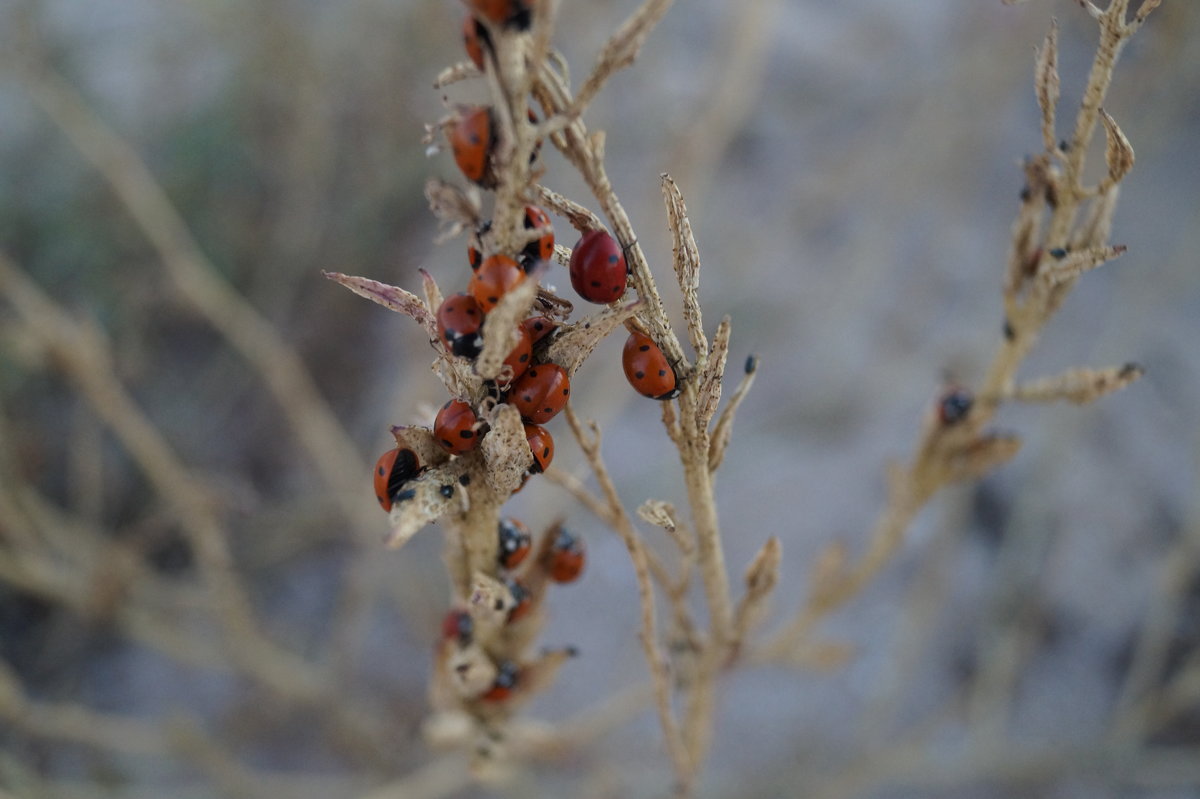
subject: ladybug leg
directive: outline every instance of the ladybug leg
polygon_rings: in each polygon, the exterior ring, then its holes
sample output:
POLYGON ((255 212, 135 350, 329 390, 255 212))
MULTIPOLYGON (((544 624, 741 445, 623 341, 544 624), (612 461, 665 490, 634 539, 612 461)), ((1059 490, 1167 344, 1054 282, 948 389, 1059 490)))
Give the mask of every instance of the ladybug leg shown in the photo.
POLYGON ((621 246, 626 265, 626 275, 632 274, 632 271, 630 253, 631 249, 638 243, 638 239, 636 238, 629 243, 621 246))

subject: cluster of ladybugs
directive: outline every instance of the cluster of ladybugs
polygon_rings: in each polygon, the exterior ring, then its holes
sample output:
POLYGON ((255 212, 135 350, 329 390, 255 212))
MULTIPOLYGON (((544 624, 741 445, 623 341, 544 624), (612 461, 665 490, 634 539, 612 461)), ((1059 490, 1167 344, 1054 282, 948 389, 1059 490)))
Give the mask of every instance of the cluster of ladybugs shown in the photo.
MULTIPOLYGON (((515 602, 507 612, 506 623, 512 624, 527 616, 539 600, 546 580, 558 583, 569 583, 577 579, 583 569, 586 555, 583 541, 557 523, 543 537, 540 553, 523 577, 513 576, 513 571, 525 561, 532 548, 532 538, 526 526, 514 518, 506 517, 498 522, 498 564, 507 577, 503 580, 515 602)), ((448 612, 442 623, 442 638, 445 645, 463 648, 471 646, 475 642, 476 632, 474 619, 466 608, 455 608, 448 612)), ((521 667, 516 661, 506 659, 498 662, 495 680, 477 699, 486 703, 507 700, 520 681, 521 667)))
MULTIPOLYGON (((555 253, 555 234, 548 213, 530 204, 523 211, 528 243, 517 253, 488 252, 490 222, 479 227, 468 246, 467 259, 472 271, 466 291, 448 296, 435 311, 437 333, 448 355, 473 361, 482 353, 488 316, 506 294, 536 276, 555 253)), ((564 408, 571 394, 568 370, 544 357, 547 343, 555 336, 557 323, 546 315, 533 315, 516 324, 516 344, 505 358, 499 376, 488 382, 489 402, 509 403, 519 411, 534 461, 524 477, 545 471, 554 457, 554 440, 544 425, 564 408)), ((546 535, 538 558, 522 580, 511 573, 529 554, 532 539, 524 526, 512 518, 499 522, 498 565, 515 603, 508 612, 507 623, 522 619, 536 602, 545 581, 570 582, 579 577, 585 558, 582 541, 556 525, 546 535)), ((568 269, 572 286, 583 299, 596 304, 616 303, 625 295, 628 277, 627 260, 620 242, 604 229, 585 230, 571 252, 568 269)), ((457 165, 467 179, 487 189, 497 186, 492 157, 497 140, 495 111, 486 105, 463 108, 446 133, 457 165)), ((532 5, 526 0, 467 0, 468 9, 463 25, 464 44, 469 57, 481 71, 492 48, 489 30, 529 27, 532 5)), ((673 367, 651 338, 633 327, 623 350, 624 372, 633 387, 644 396, 666 400, 678 395, 678 379, 673 367)), ((473 452, 489 429, 469 400, 453 397, 437 412, 432 438, 452 457, 473 452)), ((389 513, 396 502, 411 498, 415 492, 406 486, 426 466, 411 448, 399 447, 382 454, 375 467, 374 486, 379 505, 389 513)), ((465 610, 452 610, 445 620, 444 639, 466 644, 475 636, 472 619, 465 610)), ((496 682, 482 699, 506 699, 518 679, 519 668, 508 661, 500 665, 496 682)), ((537 117, 530 111, 529 120, 536 125, 537 117)))

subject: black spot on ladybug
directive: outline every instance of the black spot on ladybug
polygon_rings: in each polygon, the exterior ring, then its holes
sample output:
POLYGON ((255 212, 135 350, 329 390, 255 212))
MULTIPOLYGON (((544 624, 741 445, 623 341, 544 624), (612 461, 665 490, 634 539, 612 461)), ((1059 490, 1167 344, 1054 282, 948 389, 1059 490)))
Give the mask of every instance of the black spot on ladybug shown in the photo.
POLYGON ((523 353, 519 358, 519 362, 522 363, 526 362, 529 358, 528 354, 523 353))
POLYGON ((475 434, 473 430, 468 429, 459 432, 460 438, 467 439, 473 438, 475 434))
POLYGON ((382 466, 378 468, 378 474, 381 476, 385 474, 385 470, 382 466))
POLYGON ((649 351, 650 347, 649 345, 645 344, 644 344, 639 347, 639 351, 644 352, 649 351))
POLYGON ((642 371, 638 371, 634 374, 639 380, 643 379, 645 377, 645 373, 642 371))
POLYGON ((618 256, 615 254, 611 254, 608 258, 609 263, 617 263, 618 261, 618 256))
POLYGON ((660 369, 657 374, 661 377, 665 376, 667 372, 666 371, 665 369, 660 369))
POLYGON ((563 393, 564 396, 568 396, 569 394, 569 388, 564 388, 562 393, 563 393))
POLYGON ((589 284, 593 287, 599 288, 601 285, 599 281, 597 280, 592 280, 589 284))
POLYGON ((525 402, 531 402, 532 400, 532 396, 530 395, 524 395, 521 399, 525 402))
POLYGON ((543 457, 549 457, 550 453, 550 451, 549 447, 545 447, 543 451, 543 457))

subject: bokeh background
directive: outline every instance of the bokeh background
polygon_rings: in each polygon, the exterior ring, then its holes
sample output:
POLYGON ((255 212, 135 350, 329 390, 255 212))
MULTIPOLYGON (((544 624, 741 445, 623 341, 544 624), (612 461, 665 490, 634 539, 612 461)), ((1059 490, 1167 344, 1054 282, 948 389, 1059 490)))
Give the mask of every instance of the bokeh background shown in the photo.
MULTIPOLYGON (((323 268, 417 288, 421 266, 449 287, 467 280, 462 240, 440 246, 421 189, 428 175, 458 179, 448 154, 426 157, 422 126, 445 113, 435 74, 462 56, 454 0, 9 1, 0 12, 0 249, 7 264, 0 318, 0 795, 25 797, 384 796, 653 796, 667 792, 671 775, 652 711, 620 700, 644 681, 633 575, 621 542, 546 481, 534 481, 510 506, 535 529, 565 513, 591 547, 586 578, 555 593, 545 641, 583 651, 528 714, 585 731, 569 757, 531 768, 505 789, 471 788, 459 757, 432 752, 420 739, 431 647, 448 595, 436 528, 391 553, 367 475, 392 423, 427 422, 444 397, 417 326, 322 279, 323 268), (267 634, 304 663, 303 675, 280 675, 254 656, 233 657, 221 625, 243 597, 267 634), (223 541, 235 595, 214 607, 196 587, 213 561, 206 534, 223 541), (150 184, 129 163, 91 160, 126 147, 147 165, 150 184), (165 473, 138 448, 149 434, 171 458, 165 473), (125 405, 86 382, 98 373, 124 388, 125 405), (184 226, 133 210, 161 199, 184 226), (32 320, 54 317, 66 338, 55 346, 32 320), (33 287, 55 305, 46 310, 12 286, 33 287), (108 364, 76 341, 109 348, 108 364)), ((987 479, 937 497, 881 579, 819 630, 821 641, 852 647, 853 658, 835 670, 744 668, 725 679, 704 796, 940 797, 1200 797, 1200 520, 1197 514, 1197 408, 1200 404, 1200 202, 1200 6, 1167 1, 1127 49, 1107 105, 1138 152, 1112 235, 1129 253, 1083 280, 1022 370, 1027 377, 1136 360, 1148 369, 1142 382, 1091 407, 1008 408, 999 421, 1026 440, 1018 459, 987 479)), ((1000 335, 1000 283, 1025 154, 1041 147, 1031 68, 1051 15, 1060 17, 1064 120, 1078 97, 1095 42, 1094 25, 1074 2, 859 2, 678 0, 633 69, 617 76, 588 113, 590 127, 607 130, 609 172, 665 288, 671 254, 657 175, 670 171, 686 195, 703 258, 701 294, 710 323, 732 316, 734 361, 756 352, 762 365, 717 484, 727 555, 735 577, 770 534, 782 538, 785 563, 768 630, 799 606, 815 555, 838 539, 856 553, 882 504, 884 464, 909 452, 922 416, 944 380, 977 381, 1000 335)), ((683 502, 678 470, 655 407, 627 389, 615 340, 601 347, 577 379, 573 402, 606 429, 605 451, 630 508, 651 496, 683 502)), ((633 0, 563 1, 556 41, 579 79, 633 0)), ((547 185, 589 203, 565 163, 546 147, 547 185)), ((563 431, 555 465, 585 477, 581 456, 563 431)))

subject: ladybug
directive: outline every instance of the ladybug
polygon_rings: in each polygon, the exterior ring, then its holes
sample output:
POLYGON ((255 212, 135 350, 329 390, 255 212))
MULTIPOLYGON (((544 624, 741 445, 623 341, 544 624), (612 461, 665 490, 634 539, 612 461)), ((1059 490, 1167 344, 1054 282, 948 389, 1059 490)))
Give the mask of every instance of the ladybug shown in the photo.
POLYGON ((517 329, 517 343, 509 353, 503 363, 511 368, 512 372, 511 376, 504 380, 497 378, 497 382, 508 383, 523 375, 533 361, 532 348, 533 342, 532 337, 527 329, 518 324, 517 329))
POLYGON ((630 384, 642 395, 661 400, 670 400, 679 394, 678 381, 674 369, 660 349, 648 336, 640 332, 633 331, 627 340, 623 350, 622 361, 625 374, 630 384))
POLYGON ((491 230, 491 220, 488 220, 478 227, 471 239, 468 245, 468 261, 473 271, 478 269, 483 262, 481 238, 491 230))
POLYGON ((453 399, 444 404, 436 416, 433 428, 434 436, 440 445, 453 455, 460 455, 471 451, 478 445, 481 425, 475 412, 469 403, 458 399, 453 399))
POLYGON ((974 403, 974 397, 968 389, 954 387, 945 391, 937 401, 937 412, 938 420, 942 425, 951 426, 959 423, 967 417, 974 403))
POLYGON ((447 640, 456 639, 462 647, 469 645, 473 636, 474 620, 466 609, 451 609, 442 620, 442 637, 447 640))
POLYGON ((493 23, 499 25, 504 24, 523 30, 527 29, 531 22, 532 0, 467 0, 467 5, 476 13, 493 23))
POLYGON ((558 325, 548 317, 544 316, 535 316, 524 320, 519 324, 530 333, 534 345, 550 334, 558 325))
POLYGON ((468 290, 474 297, 484 314, 492 310, 502 297, 525 279, 525 273, 515 260, 507 256, 498 254, 485 258, 470 280, 468 290))
POLYGON ((569 274, 573 288, 584 299, 592 303, 606 304, 618 300, 625 293, 627 278, 627 267, 623 250, 615 238, 603 229, 585 232, 573 249, 569 262, 569 274))
POLYGON ((483 339, 480 331, 484 318, 484 314, 474 297, 466 293, 459 293, 446 298, 439 307, 436 313, 437 326, 440 337, 447 350, 460 357, 475 358, 482 351, 483 339))
POLYGON ((524 431, 534 459, 533 463, 528 471, 535 474, 544 472, 553 460, 554 452, 554 442, 550 432, 540 425, 532 424, 524 424, 524 431))
POLYGON ((401 491, 403 484, 417 475, 421 469, 419 460, 412 450, 405 448, 394 448, 381 455, 376 464, 374 475, 374 486, 377 499, 384 510, 390 513, 395 496, 401 491))
POLYGON ((479 698, 484 701, 495 702, 507 700, 520 680, 520 669, 513 661, 506 660, 499 663, 497 669, 497 674, 492 686, 479 698))
POLYGON ((471 61, 480 71, 484 71, 484 46, 490 47, 490 42, 486 27, 477 20, 469 11, 464 18, 462 26, 462 35, 466 52, 471 61))
POLYGON ((455 160, 460 169, 468 179, 486 188, 491 188, 494 184, 490 171, 490 160, 495 141, 492 112, 489 107, 473 107, 463 112, 447 134, 455 160))
POLYGON ((515 622, 526 615, 533 608, 533 594, 522 582, 516 579, 509 579, 504 583, 514 598, 514 604, 508 613, 507 619, 509 623, 515 622))
POLYGON ((539 232, 539 236, 528 244, 522 251, 522 260, 527 273, 538 261, 549 261, 554 255, 554 236, 552 223, 547 213, 539 207, 530 205, 525 207, 524 226, 526 230, 539 232))
POLYGON ((569 532, 562 525, 557 525, 547 533, 549 537, 540 558, 540 564, 552 581, 559 583, 572 582, 578 578, 584 568, 586 552, 582 539, 569 532))
POLYGON ((524 524, 514 518, 506 517, 500 520, 498 524, 499 547, 498 552, 498 562, 502 568, 511 570, 520 564, 526 558, 531 548, 532 537, 524 524))
POLYGON ((517 408, 523 418, 529 422, 536 424, 544 424, 560 412, 566 404, 570 394, 570 381, 565 369, 557 364, 547 363, 532 367, 520 378, 513 383, 509 399, 517 408))

